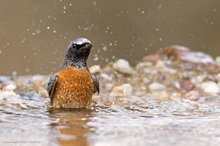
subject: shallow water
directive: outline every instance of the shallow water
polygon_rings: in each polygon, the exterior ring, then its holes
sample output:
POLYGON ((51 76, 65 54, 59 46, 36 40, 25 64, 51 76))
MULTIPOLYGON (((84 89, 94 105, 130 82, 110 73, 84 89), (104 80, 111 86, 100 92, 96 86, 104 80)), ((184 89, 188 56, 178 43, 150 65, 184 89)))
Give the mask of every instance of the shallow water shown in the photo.
POLYGON ((192 145, 204 146, 209 145, 218 145, 220 142, 220 108, 219 99, 216 98, 212 100, 197 102, 179 99, 161 101, 152 97, 141 97, 119 98, 110 98, 104 97, 96 101, 91 109, 71 110, 66 110, 62 109, 56 110, 48 110, 47 106, 49 99, 36 94, 32 96, 26 96, 30 94, 22 94, 22 96, 14 95, 7 96, 9 97, 0 97, 0 109, 1 113, 0 118, 0 145, 25 145, 29 144, 34 145, 61 145, 106 146, 110 145, 119 146, 132 146, 137 145, 141 146, 148 145, 156 146, 175 145, 181 146, 192 145))

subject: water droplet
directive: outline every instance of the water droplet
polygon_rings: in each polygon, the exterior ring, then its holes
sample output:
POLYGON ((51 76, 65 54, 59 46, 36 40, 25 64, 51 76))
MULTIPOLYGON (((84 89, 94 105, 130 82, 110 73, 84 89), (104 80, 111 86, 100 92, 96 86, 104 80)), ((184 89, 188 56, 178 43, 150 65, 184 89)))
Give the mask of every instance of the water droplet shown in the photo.
POLYGON ((105 51, 107 51, 108 48, 105 46, 104 45, 102 49, 105 51))
POLYGON ((95 54, 94 57, 94 61, 98 61, 99 59, 97 54, 95 54))
POLYGON ((22 41, 22 43, 25 43, 26 39, 27 38, 23 38, 22 41))
POLYGON ((12 73, 12 76, 16 76, 17 74, 16 70, 15 72, 14 70, 12 73))

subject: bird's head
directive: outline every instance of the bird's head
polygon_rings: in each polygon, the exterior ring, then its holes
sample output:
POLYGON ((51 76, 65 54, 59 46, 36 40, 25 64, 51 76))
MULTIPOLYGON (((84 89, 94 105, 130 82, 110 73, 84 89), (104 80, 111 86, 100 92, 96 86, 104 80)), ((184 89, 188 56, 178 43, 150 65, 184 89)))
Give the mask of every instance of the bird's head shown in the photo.
POLYGON ((77 68, 86 67, 86 62, 91 50, 92 46, 91 42, 88 39, 84 38, 78 38, 71 41, 71 42, 67 49, 66 54, 65 60, 64 67, 68 67, 66 66, 71 65, 77 67, 77 68))

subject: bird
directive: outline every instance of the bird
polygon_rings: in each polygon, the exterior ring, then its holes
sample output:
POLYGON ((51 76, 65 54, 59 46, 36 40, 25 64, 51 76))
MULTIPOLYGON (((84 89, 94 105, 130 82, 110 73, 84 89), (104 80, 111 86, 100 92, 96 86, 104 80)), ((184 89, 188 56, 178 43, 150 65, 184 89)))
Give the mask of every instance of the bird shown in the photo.
POLYGON ((50 107, 53 108, 90 108, 91 106, 92 99, 92 95, 97 92, 99 93, 99 83, 98 79, 96 75, 92 74, 87 66, 87 60, 89 56, 92 46, 91 42, 88 39, 84 38, 77 38, 70 42, 70 43, 66 50, 65 59, 63 66, 63 68, 59 71, 55 73, 50 77, 47 88, 48 94, 50 98, 50 107))

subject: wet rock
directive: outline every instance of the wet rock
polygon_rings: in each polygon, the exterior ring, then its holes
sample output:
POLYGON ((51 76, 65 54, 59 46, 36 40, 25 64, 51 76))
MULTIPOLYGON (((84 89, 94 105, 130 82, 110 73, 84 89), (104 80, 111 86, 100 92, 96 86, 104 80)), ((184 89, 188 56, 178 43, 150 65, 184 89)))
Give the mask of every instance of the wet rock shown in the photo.
POLYGON ((102 73, 101 75, 100 73, 100 78, 107 81, 111 81, 112 80, 112 76, 111 78, 108 74, 102 73))
POLYGON ((122 84, 121 86, 117 86, 113 88, 112 93, 111 91, 110 96, 131 96, 132 94, 132 90, 133 92, 132 86, 130 84, 126 83, 127 84, 122 84))
POLYGON ((190 91, 186 93, 183 95, 183 98, 195 101, 199 99, 200 96, 199 95, 198 91, 190 91))
POLYGON ((163 69, 165 66, 164 62, 160 60, 156 62, 158 63, 155 64, 155 67, 159 69, 163 69))
POLYGON ((202 92, 206 94, 211 96, 215 96, 220 93, 220 88, 217 83, 210 81, 202 83, 200 89, 201 87, 202 92))
POLYGON ((166 91, 166 86, 165 86, 162 84, 155 82, 153 84, 152 82, 149 86, 149 90, 152 92, 159 92, 166 91))
POLYGON ((89 68, 89 69, 92 74, 97 74, 101 73, 101 69, 100 65, 95 65, 89 68))
POLYGON ((170 97, 168 93, 166 92, 156 92, 152 94, 154 95, 154 96, 162 100, 166 100, 170 99, 170 97))
POLYGON ((135 68, 137 69, 135 70, 142 70, 144 68, 152 67, 154 65, 150 62, 141 62, 137 64, 135 68))
POLYGON ((123 59, 120 59, 116 61, 113 65, 113 69, 119 72, 120 73, 124 74, 125 75, 133 75, 134 71, 132 67, 130 65, 128 61, 123 59))
POLYGON ((183 98, 182 97, 181 93, 177 92, 173 92, 170 96, 171 99, 183 98))
POLYGON ((189 80, 184 80, 182 83, 182 88, 186 90, 187 91, 193 90, 194 86, 195 87, 193 83, 189 80))
POLYGON ((217 57, 216 58, 216 62, 220 63, 220 56, 219 56, 217 57))
POLYGON ((173 82, 173 86, 177 89, 180 89, 181 87, 180 83, 176 81, 177 82, 173 82))
POLYGON ((12 84, 8 84, 10 85, 5 86, 4 90, 9 91, 14 91, 16 89, 16 85, 12 84))
POLYGON ((105 89, 108 91, 110 91, 113 87, 114 85, 111 83, 106 83, 105 85, 105 89))
POLYGON ((3 83, 12 83, 13 82, 11 77, 5 76, 0 76, 0 84, 3 83))
POLYGON ((143 83, 146 84, 150 83, 150 79, 146 77, 145 76, 142 80, 143 83))
POLYGON ((0 95, 1 99, 13 97, 21 97, 19 95, 14 92, 10 91, 1 91, 0 89, 0 95))

